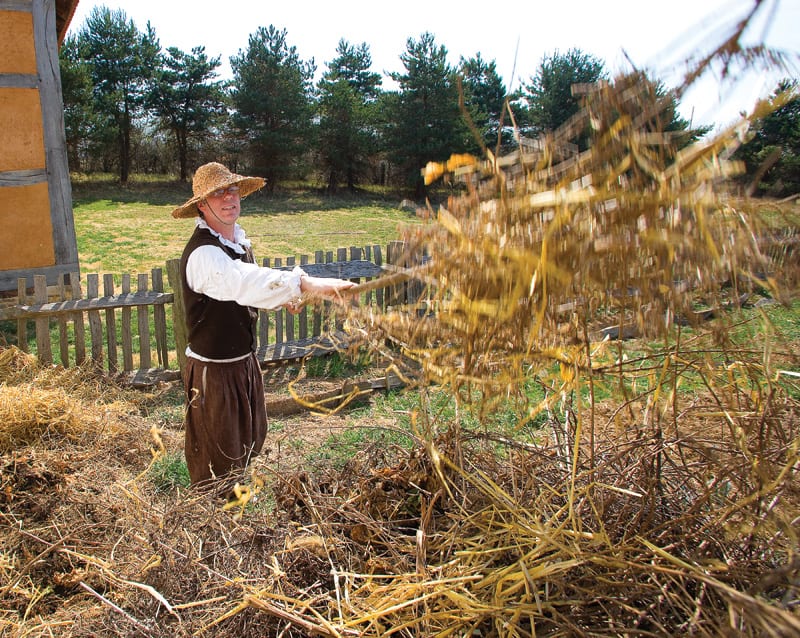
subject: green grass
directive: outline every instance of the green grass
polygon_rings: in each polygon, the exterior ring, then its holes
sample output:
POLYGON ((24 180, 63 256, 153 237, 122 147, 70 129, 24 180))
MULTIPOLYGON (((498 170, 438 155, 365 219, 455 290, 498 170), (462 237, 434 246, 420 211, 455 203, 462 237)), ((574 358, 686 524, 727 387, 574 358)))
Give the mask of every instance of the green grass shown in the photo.
MULTIPOLYGON (((134 175, 127 186, 120 186, 111 176, 73 177, 73 207, 82 279, 89 273, 138 273, 164 266, 167 260, 179 257, 194 227, 194 219, 173 219, 171 210, 191 197, 190 185, 161 177, 134 175)), ((366 190, 353 194, 326 196, 309 187, 299 186, 270 193, 260 191, 243 200, 241 223, 251 240, 257 260, 281 258, 304 255, 313 256, 316 250, 334 251, 338 248, 361 247, 379 245, 385 251, 387 244, 399 238, 401 226, 419 222, 414 216, 398 207, 402 196, 388 191, 366 190)))
POLYGON ((529 403, 506 403, 498 406, 487 414, 479 415, 472 408, 478 405, 478 396, 474 405, 457 408, 455 399, 448 389, 434 387, 423 390, 413 389, 401 389, 373 394, 369 404, 349 410, 347 414, 347 427, 329 436, 305 456, 310 465, 328 465, 338 470, 343 469, 356 455, 365 451, 377 455, 379 449, 385 459, 392 459, 392 451, 407 450, 413 447, 417 436, 412 433, 412 413, 429 415, 428 427, 418 421, 417 427, 421 436, 436 436, 450 430, 456 422, 463 433, 479 436, 486 434, 530 441, 538 437, 544 424, 544 416, 520 427, 526 413, 525 407, 541 399, 543 391, 535 384, 529 384, 525 389, 529 403))
MULTIPOLYGON (((509 436, 518 434, 521 425, 525 420, 528 408, 542 400, 544 394, 540 386, 531 380, 522 389, 523 396, 517 401, 501 401, 485 414, 481 415, 476 412, 477 407, 481 405, 481 398, 478 393, 474 393, 471 403, 467 403, 462 399, 460 409, 450 389, 434 387, 429 388, 423 393, 415 389, 403 389, 375 394, 369 406, 355 408, 348 413, 355 423, 366 418, 396 420, 398 427, 402 430, 411 431, 411 414, 416 411, 427 414, 430 419, 430 428, 436 431, 449 427, 457 420, 461 428, 474 431, 489 431, 509 436)), ((524 430, 531 434, 541 429, 546 418, 542 415, 525 424, 524 430)))
MULTIPOLYGON (((678 396, 690 397, 707 389, 709 381, 721 378, 729 367, 737 367, 737 361, 757 366, 767 363, 769 367, 758 375, 762 380, 773 379, 792 396, 796 396, 798 383, 789 375, 775 377, 779 369, 797 371, 800 336, 800 299, 787 306, 772 302, 759 307, 749 306, 727 312, 719 318, 695 327, 674 327, 668 339, 660 342, 642 339, 612 343, 607 357, 619 360, 624 355, 621 370, 611 365, 604 374, 596 374, 594 381, 594 398, 597 403, 619 396, 636 397, 642 392, 651 393, 658 389, 663 393, 668 393, 677 388, 678 396), (662 370, 666 357, 672 358, 668 369, 662 370)), ((585 383, 581 389, 583 402, 588 401, 589 388, 585 383)), ((754 385, 748 389, 756 392, 760 388, 754 385)))
POLYGON ((369 355, 365 353, 358 356, 354 359, 339 352, 335 352, 330 355, 319 357, 311 357, 304 362, 306 374, 310 377, 319 378, 339 378, 350 377, 361 374, 368 370, 370 366, 370 359, 369 355))
POLYGON ((732 337, 742 344, 753 344, 754 340, 758 339, 763 347, 764 337, 770 335, 776 338, 778 342, 800 342, 800 300, 795 300, 789 307, 781 304, 769 304, 759 309, 753 309, 748 311, 754 320, 741 326, 732 337))
POLYGON ((397 447, 406 449, 410 447, 412 439, 398 431, 377 427, 367 427, 362 420, 359 425, 354 423, 349 427, 327 437, 320 445, 315 447, 307 456, 308 462, 313 465, 329 465, 338 470, 343 469, 357 453, 372 447, 382 450, 384 454, 390 454, 391 447, 397 447))
POLYGON ((185 410, 185 397, 182 384, 169 386, 166 391, 155 394, 151 400, 142 403, 140 409, 141 415, 150 420, 154 420, 159 427, 164 427, 181 428, 183 423, 185 410))
POLYGON ((169 453, 155 460, 147 473, 157 492, 162 493, 170 492, 178 488, 188 488, 190 483, 190 479, 187 467, 182 453, 169 453))

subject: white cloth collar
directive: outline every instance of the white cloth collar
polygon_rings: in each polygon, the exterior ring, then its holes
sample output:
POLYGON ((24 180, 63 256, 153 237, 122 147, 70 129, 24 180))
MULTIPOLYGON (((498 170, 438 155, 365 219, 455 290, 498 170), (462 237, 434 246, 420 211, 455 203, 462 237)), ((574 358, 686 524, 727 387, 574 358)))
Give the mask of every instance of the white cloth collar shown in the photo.
POLYGON ((251 248, 251 243, 244 230, 238 223, 235 224, 234 231, 234 243, 228 240, 209 226, 204 219, 197 217, 195 226, 209 230, 215 236, 219 239, 222 244, 233 249, 240 254, 246 253, 245 248, 251 248))

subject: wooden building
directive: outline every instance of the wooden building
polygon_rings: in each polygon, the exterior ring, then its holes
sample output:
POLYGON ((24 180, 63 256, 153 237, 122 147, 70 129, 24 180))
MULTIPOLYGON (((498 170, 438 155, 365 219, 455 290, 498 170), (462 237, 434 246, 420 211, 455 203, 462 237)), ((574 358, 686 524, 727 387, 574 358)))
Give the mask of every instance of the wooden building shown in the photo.
POLYGON ((66 149, 58 49, 64 37, 79 0, 0 0, 0 292, 16 290, 18 277, 26 277, 31 287, 34 275, 46 275, 48 284, 55 284, 62 273, 78 272, 78 253, 73 217, 70 183, 66 149))

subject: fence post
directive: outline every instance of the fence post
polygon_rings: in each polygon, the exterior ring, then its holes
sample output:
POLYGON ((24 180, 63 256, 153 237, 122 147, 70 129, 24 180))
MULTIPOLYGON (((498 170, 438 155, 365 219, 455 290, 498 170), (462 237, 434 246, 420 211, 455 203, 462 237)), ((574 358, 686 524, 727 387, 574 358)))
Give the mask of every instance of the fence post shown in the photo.
MULTIPOLYGON (((287 314, 284 310, 279 308, 275 312, 275 345, 281 345, 285 342, 284 335, 284 324, 285 322, 284 315, 287 314)), ((273 268, 280 268, 282 265, 282 258, 274 258, 273 268)))
MULTIPOLYGON (((387 263, 399 267, 407 267, 407 256, 405 253, 405 242, 396 240, 389 243, 387 247, 387 263)), ((403 282, 390 287, 387 291, 388 298, 386 302, 387 307, 405 304, 407 301, 407 283, 403 282)))
MULTIPOLYGON (((300 311, 298 318, 299 334, 299 339, 304 339, 308 338, 308 309, 304 306, 300 311)), ((309 263, 309 255, 300 255, 300 266, 301 268, 309 263)))
MULTIPOLYGON (((116 313, 115 309, 108 309, 105 311, 106 319, 106 338, 108 369, 112 374, 118 371, 117 352, 116 313)), ((115 295, 115 288, 112 274, 103 274, 103 281, 104 289, 102 294, 106 297, 115 295)))
MULTIPOLYGON (((67 315, 60 315, 57 319, 59 330, 59 343, 61 362, 64 368, 69 367, 69 349, 68 324, 67 315)), ((68 273, 63 273, 58 277, 59 295, 59 299, 63 301, 67 299, 67 281, 69 277, 68 273)))
MULTIPOLYGON (((270 318, 269 311, 263 309, 259 309, 258 314, 258 342, 259 348, 266 348, 269 344, 270 318)), ((270 267, 270 258, 264 258, 261 265, 264 267, 270 267)))
MULTIPOLYGON (((286 341, 290 342, 295 340, 295 315, 287 311, 285 313, 286 341)), ((286 257, 286 267, 295 267, 296 260, 294 254, 286 257)))
MULTIPOLYGON (((50 364, 53 362, 49 330, 49 318, 43 317, 35 319, 37 350, 37 355, 40 362, 44 364, 50 364)), ((42 275, 34 275, 34 303, 43 304, 48 302, 46 276, 42 275)))
MULTIPOLYGON (((167 334, 166 313, 163 305, 156 305, 153 309, 153 314, 157 356, 160 366, 166 369, 169 367, 169 357, 167 341, 167 334)), ((161 268, 153 268, 151 272, 151 278, 153 290, 160 293, 164 293, 163 276, 163 272, 161 268)))
MULTIPOLYGON (((90 310, 88 313, 89 328, 91 344, 91 357, 95 365, 102 369, 103 365, 102 320, 101 322, 99 310, 90 310)), ((99 297, 99 275, 95 273, 87 274, 87 288, 86 299, 95 299, 99 297)))
MULTIPOLYGON (((77 312, 72 316, 73 320, 75 351, 75 359, 76 365, 82 365, 86 359, 86 342, 84 317, 82 312, 77 312)), ((78 272, 70 273, 70 278, 71 296, 73 300, 78 300, 82 299, 82 294, 80 277, 78 272)))
MULTIPOLYGON (((17 345, 22 351, 27 353, 29 351, 27 333, 27 319, 17 319, 17 345)), ((27 281, 24 277, 18 279, 18 303, 23 304, 27 303, 27 281)))
MULTIPOLYGON (((373 260, 375 264, 381 267, 383 266, 383 261, 381 249, 381 246, 376 244, 372 247, 373 253, 373 260)), ((385 306, 384 291, 382 287, 375 290, 375 299, 377 306, 380 310, 384 310, 385 306)))
MULTIPOLYGON (((147 305, 137 306, 137 318, 140 348, 140 360, 139 367, 146 369, 152 367, 149 316, 149 309, 147 305)), ((144 293, 148 291, 148 275, 145 273, 139 273, 137 279, 137 293, 144 293)))
MULTIPOLYGON (((128 372, 133 370, 133 354, 132 331, 132 312, 131 308, 127 307, 122 309, 121 315, 122 337, 123 365, 123 369, 128 372)), ((121 290, 122 294, 126 295, 131 293, 131 277, 130 273, 123 273, 122 277, 121 290)))
MULTIPOLYGON (((313 322, 312 331, 313 337, 319 337, 322 332, 322 311, 319 305, 315 305, 313 311, 313 322)), ((320 264, 324 263, 324 254, 322 250, 317 250, 315 253, 315 263, 320 264)))
POLYGON ((177 358, 182 377, 185 369, 186 359, 185 351, 188 344, 188 333, 185 321, 185 308, 183 296, 182 279, 179 259, 170 259, 166 264, 168 280, 173 292, 173 326, 177 358))

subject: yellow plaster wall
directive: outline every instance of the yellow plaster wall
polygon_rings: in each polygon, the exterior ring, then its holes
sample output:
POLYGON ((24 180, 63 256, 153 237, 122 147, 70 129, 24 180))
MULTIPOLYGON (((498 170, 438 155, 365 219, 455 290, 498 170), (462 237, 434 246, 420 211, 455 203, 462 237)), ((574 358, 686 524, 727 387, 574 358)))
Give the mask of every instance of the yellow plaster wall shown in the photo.
POLYGON ((37 73, 33 20, 32 13, 23 11, 0 11, 0 73, 31 74, 37 73))
POLYGON ((0 270, 11 270, 50 266, 55 265, 48 185, 44 183, 22 186, 11 186, 0 188, 0 225, 4 230, 0 235, 0 270))
POLYGON ((22 88, 6 88, 0 88, 0 140, 0 171, 45 169, 45 153, 40 96, 38 89, 22 88))

